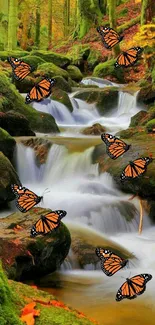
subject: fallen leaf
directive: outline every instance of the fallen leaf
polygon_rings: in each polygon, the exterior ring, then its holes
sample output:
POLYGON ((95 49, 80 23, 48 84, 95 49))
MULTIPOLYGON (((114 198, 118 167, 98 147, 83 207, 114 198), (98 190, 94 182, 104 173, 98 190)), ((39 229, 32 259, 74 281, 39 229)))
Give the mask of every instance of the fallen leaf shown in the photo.
POLYGON ((34 325, 35 323, 34 317, 39 316, 40 314, 40 310, 36 310, 34 309, 36 305, 36 303, 34 302, 32 302, 28 304, 22 309, 22 314, 20 318, 20 319, 28 325, 34 325))
POLYGON ((16 232, 24 230, 24 228, 18 225, 17 225, 12 229, 16 232))
POLYGON ((23 316, 22 315, 20 319, 28 325, 34 325, 35 324, 35 320, 33 316, 33 313, 28 314, 23 316))
POLYGON ((18 246, 22 243, 21 242, 17 237, 17 239, 10 241, 13 243, 17 246, 18 246))

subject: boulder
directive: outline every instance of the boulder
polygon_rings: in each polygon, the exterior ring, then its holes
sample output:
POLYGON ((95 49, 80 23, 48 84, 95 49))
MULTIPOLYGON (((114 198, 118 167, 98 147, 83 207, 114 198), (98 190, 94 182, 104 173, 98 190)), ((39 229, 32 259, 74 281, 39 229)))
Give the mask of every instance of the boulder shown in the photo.
POLYGON ((71 64, 76 66, 79 67, 80 71, 84 72, 85 68, 85 62, 87 59, 90 53, 90 45, 88 44, 79 44, 81 45, 75 44, 77 45, 72 46, 68 52, 67 53, 67 57, 69 57, 71 61, 71 64))
POLYGON ((149 120, 146 125, 146 130, 149 132, 153 132, 154 134, 155 130, 155 119, 151 119, 153 120, 149 120))
POLYGON ((35 136, 35 134, 30 128, 28 119, 23 115, 19 113, 12 111, 10 111, 7 113, 0 112, 0 127, 6 130, 10 135, 15 136, 35 136))
POLYGON ((91 49, 90 53, 87 60, 88 64, 89 71, 90 69, 92 72, 96 65, 97 66, 100 62, 102 57, 101 56, 101 52, 95 49, 96 50, 91 49))
POLYGON ((51 211, 50 210, 39 208, 33 208, 27 213, 23 214, 19 212, 14 213, 7 217, 0 220, 1 224, 0 235, 0 256, 4 268, 7 273, 8 277, 16 280, 33 279, 43 276, 55 271, 60 266, 67 255, 71 244, 70 234, 66 226, 62 222, 57 231, 52 232, 48 235, 44 236, 40 235, 34 238, 30 237, 30 231, 32 226, 39 218, 41 214, 45 214, 51 211), (18 231, 17 225, 21 227, 18 231))
MULTIPOLYGON (((10 160, 12 160, 14 151, 16 144, 16 142, 13 137, 11 137, 9 133, 5 130, 1 128, 0 129, 0 152, 1 152, 10 160)), ((1 118, 1 114, 4 114, 0 112, 0 120, 1 118)))
POLYGON ((4 112, 13 111, 17 113, 19 113, 23 115, 28 119, 30 127, 30 129, 34 131, 47 133, 50 132, 55 132, 53 133, 59 132, 59 130, 54 118, 49 114, 43 112, 39 112, 34 109, 31 105, 27 105, 24 103, 24 99, 19 93, 14 86, 5 75, 4 73, 0 72, 0 111, 4 112))
POLYGON ((154 103, 155 99, 155 89, 151 86, 153 85, 148 85, 150 86, 145 86, 141 88, 138 94, 137 101, 137 103, 142 104, 150 104, 154 103))
POLYGON ((67 72, 68 72, 71 79, 77 82, 81 81, 83 77, 83 76, 79 68, 73 65, 69 65, 67 68, 67 72))
POLYGON ((144 123, 142 122, 145 121, 147 116, 148 116, 148 113, 145 111, 140 111, 131 118, 130 127, 134 127, 139 125, 144 123))
POLYGON ((71 86, 69 80, 67 81, 61 76, 53 76, 53 77, 56 81, 55 88, 57 88, 66 92, 69 93, 72 91, 71 86))
POLYGON ((22 82, 15 79, 14 78, 14 83, 16 87, 20 93, 28 93, 32 88, 36 82, 36 78, 35 80, 34 76, 28 76, 23 80, 22 81, 22 82))
POLYGON ((67 57, 63 55, 49 51, 37 50, 35 50, 31 52, 30 55, 39 57, 45 61, 51 63, 52 63, 57 66, 61 68, 66 68, 70 63, 70 59, 67 57))
POLYGON ((106 130, 101 124, 97 123, 95 124, 91 125, 93 126, 88 127, 81 131, 82 134, 89 135, 98 135, 96 136, 100 135, 106 131, 106 130))
POLYGON ((122 68, 115 68, 114 63, 115 65, 115 60, 113 59, 111 60, 109 60, 103 63, 98 64, 95 68, 93 72, 93 76, 96 77, 100 77, 102 78, 109 77, 107 78, 113 81, 118 81, 123 83, 124 81, 124 73, 122 68))
POLYGON ((25 51, 21 50, 23 51, 16 50, 14 51, 0 51, 0 58, 2 61, 6 61, 8 57, 23 58, 28 55, 29 55, 29 52, 25 51))
POLYGON ((55 76, 60 76, 66 79, 68 79, 69 75, 68 72, 59 67, 52 63, 44 63, 40 65, 39 64, 37 71, 34 73, 35 77, 41 76, 45 76, 51 78, 53 78, 55 76))
MULTIPOLYGON (((20 181, 16 172, 14 168, 8 158, 0 151, 0 205, 3 205, 8 202, 12 200, 13 200, 14 196, 11 190, 11 184, 19 184, 20 186, 20 181)), ((4 149, 5 152, 8 149, 4 149)))
POLYGON ((56 88, 53 91, 51 98, 52 99, 57 101, 63 104, 67 107, 70 112, 74 111, 73 110, 73 107, 69 97, 67 93, 64 91, 60 89, 56 88))
POLYGON ((33 148, 35 153, 36 158, 36 162, 39 167, 42 164, 46 163, 46 162, 48 155, 50 149, 52 145, 52 142, 47 139, 42 137, 43 138, 34 137, 36 138, 31 138, 27 140, 21 140, 21 144, 22 142, 25 146, 33 148))
POLYGON ((24 62, 28 63, 30 65, 35 69, 37 69, 38 65, 44 64, 46 61, 41 58, 41 57, 33 55, 29 55, 25 57, 24 58, 24 62))

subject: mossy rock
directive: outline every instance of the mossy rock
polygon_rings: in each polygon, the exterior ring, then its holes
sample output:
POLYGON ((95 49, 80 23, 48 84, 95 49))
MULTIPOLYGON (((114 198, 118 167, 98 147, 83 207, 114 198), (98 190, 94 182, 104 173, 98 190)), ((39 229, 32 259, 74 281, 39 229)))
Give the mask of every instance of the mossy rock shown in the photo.
POLYGON ((76 66, 80 68, 80 71, 84 72, 84 61, 87 60, 88 57, 90 53, 90 45, 88 44, 83 44, 77 45, 72 46, 70 50, 67 52, 67 56, 70 58, 71 62, 71 64, 76 66))
POLYGON ((39 208, 35 209, 35 208, 23 215, 20 212, 14 213, 6 218, 1 219, 1 232, 0 236, 1 246, 0 256, 2 261, 3 266, 7 273, 9 278, 11 277, 16 280, 33 279, 43 276, 55 271, 59 268, 62 262, 63 262, 69 251, 70 245, 71 243, 70 234, 66 226, 61 222, 60 227, 56 230, 45 236, 40 235, 36 237, 30 237, 30 232, 32 225, 36 223, 40 216, 45 214, 51 211, 46 209, 39 208), (17 225, 22 226, 22 230, 17 234, 12 230, 17 225), (16 245, 16 240, 14 239, 18 239, 18 248, 16 245), (9 260, 7 259, 8 257, 7 253, 9 250, 9 260), (27 253, 29 251, 31 255, 27 253))
POLYGON ((68 72, 71 79, 78 82, 82 80, 83 76, 79 68, 73 65, 69 65, 67 68, 67 72, 68 72))
POLYGON ((7 131, 12 136, 35 136, 35 134, 30 128, 28 119, 23 115, 12 110, 6 113, 0 112, 0 127, 1 127, 7 131))
POLYGON ((23 324, 20 319, 19 317, 19 313, 18 308, 16 304, 18 299, 17 300, 17 295, 12 291, 9 285, 7 278, 2 269, 1 263, 0 265, 0 293, 1 291, 0 298, 0 324, 3 325, 21 325, 23 324))
POLYGON ((155 132, 155 119, 151 119, 153 120, 148 121, 146 125, 146 130, 149 132, 155 132))
POLYGON ((70 81, 66 81, 62 76, 53 76, 53 77, 56 81, 55 87, 60 89, 66 92, 70 93, 72 91, 70 83, 70 81))
MULTIPOLYGON (((12 200, 14 196, 11 190, 11 184, 19 184, 20 186, 20 182, 17 174, 14 168, 8 158, 0 151, 0 205, 2 205, 12 200)), ((5 131, 1 129, 0 130, 1 134, 5 135, 6 139, 9 139, 9 137, 5 131)), ((5 153, 8 149, 9 156, 10 155, 9 148, 4 148, 3 146, 2 148, 3 144, 0 144, 1 148, 5 153)), ((10 139, 9 141, 9 146, 10 144, 10 139)), ((14 142, 11 139, 12 143, 14 142)))
MULTIPOLYGON (((12 160, 15 147, 16 143, 16 142, 12 136, 10 136, 10 134, 5 130, 0 127, 0 152, 1 152, 10 160, 12 160)), ((1 117, 1 112, 0 115, 1 117)))
POLYGON ((44 63, 38 66, 38 68, 37 73, 36 71, 35 76, 45 76, 51 78, 53 78, 56 74, 56 76, 60 76, 66 79, 68 79, 69 75, 67 71, 64 70, 52 63, 44 63))
MULTIPOLYGON (((121 181, 120 176, 124 168, 128 165, 129 161, 133 161, 139 157, 148 157, 150 152, 154 158, 155 154, 155 147, 154 134, 153 136, 144 132, 140 133, 136 127, 137 133, 133 135, 127 140, 127 144, 131 144, 130 149, 122 156, 118 159, 114 161, 107 156, 106 151, 105 145, 96 146, 93 155, 93 162, 95 163, 99 162, 99 168, 100 172, 107 172, 111 174, 116 182, 118 188, 122 190, 127 193, 132 193, 138 195, 142 198, 150 200, 154 200, 155 194, 155 164, 154 160, 149 164, 147 168, 147 172, 142 176, 138 178, 129 180, 121 181)), ((123 140, 123 137, 120 138, 123 140)))
POLYGON ((87 60, 88 64, 88 66, 89 70, 93 71, 94 68, 100 63, 101 59, 101 53, 100 51, 91 49, 90 53, 87 60))
POLYGON ((93 124, 92 126, 88 127, 81 131, 82 134, 89 135, 96 135, 96 136, 100 135, 106 131, 106 130, 103 126, 98 123, 93 124))
POLYGON ((119 93, 118 89, 115 87, 108 87, 101 90, 100 88, 94 89, 96 88, 92 88, 92 90, 86 88, 78 91, 80 92, 76 93, 75 97, 86 101, 91 104, 92 103, 96 104, 96 106, 100 114, 103 115, 107 114, 109 111, 117 107, 118 103, 118 99, 119 93))
POLYGON ((57 101, 63 104, 67 107, 70 112, 74 111, 73 110, 73 107, 69 97, 67 93, 64 91, 57 88, 56 87, 53 91, 51 98, 52 99, 57 101))
POLYGON ((35 69, 37 69, 38 66, 45 63, 45 59, 44 61, 41 57, 33 55, 29 55, 25 57, 24 58, 24 62, 28 63, 30 65, 35 69))
POLYGON ((27 76, 23 81, 22 79, 22 82, 15 79, 14 78, 14 83, 16 87, 20 93, 28 93, 32 88, 36 82, 36 79, 35 78, 31 76, 27 76))
POLYGON ((6 61, 7 59, 7 58, 11 56, 12 57, 18 58, 22 58, 30 54, 29 53, 29 52, 21 50, 23 51, 21 51, 15 50, 17 51, 0 51, 0 58, 2 61, 6 61))
POLYGON ((27 105, 24 103, 24 99, 19 93, 16 89, 15 87, 9 80, 1 71, 0 74, 0 111, 5 112, 12 110, 25 116, 28 120, 30 124, 30 128, 34 131, 41 132, 59 132, 59 130, 54 118, 49 114, 41 112, 36 111, 31 105, 27 105))
POLYGON ((122 68, 115 68, 115 66, 114 65, 116 61, 113 59, 108 61, 107 61, 103 63, 98 64, 95 68, 93 72, 93 76, 95 77, 99 77, 104 78, 108 76, 109 77, 115 78, 116 80, 120 82, 124 82, 124 73, 122 68))
POLYGON ((143 133, 142 134, 146 133, 145 128, 146 127, 140 127, 140 130, 139 127, 129 127, 128 129, 117 132, 117 134, 115 134, 121 138, 128 139, 138 134, 139 134, 143 133))
POLYGON ((45 61, 51 63, 55 64, 55 65, 60 67, 63 68, 67 67, 70 63, 70 59, 67 57, 63 55, 55 53, 50 51, 35 50, 33 51, 32 51, 30 55, 39 57, 45 61))
POLYGON ((141 88, 138 94, 137 101, 140 104, 146 104, 146 105, 154 103, 155 99, 155 90, 153 86, 154 85, 148 85, 150 86, 145 86, 141 88))
POLYGON ((134 127, 140 125, 145 119, 148 115, 149 114, 145 111, 140 111, 131 118, 130 127, 134 127))

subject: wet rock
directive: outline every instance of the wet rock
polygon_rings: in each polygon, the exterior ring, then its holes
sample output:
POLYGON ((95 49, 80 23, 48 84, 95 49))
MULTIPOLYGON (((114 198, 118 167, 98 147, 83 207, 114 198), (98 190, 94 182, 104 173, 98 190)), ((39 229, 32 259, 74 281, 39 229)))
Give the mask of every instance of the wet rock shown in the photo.
POLYGON ((30 231, 32 226, 39 218, 41 214, 48 213, 50 210, 39 208, 34 208, 27 213, 23 214, 19 212, 13 214, 6 218, 1 219, 0 240, 0 256, 4 268, 7 273, 8 277, 16 280, 33 279, 50 273, 55 271, 60 266, 67 255, 69 250, 71 241, 69 232, 66 226, 62 222, 60 227, 54 232, 48 235, 44 236, 40 235, 34 238, 30 238, 30 231), (19 230, 15 230, 17 225, 21 227, 19 230))
POLYGON ((150 104, 154 103, 155 99, 155 89, 151 86, 153 85, 148 85, 150 86, 145 86, 141 88, 138 94, 137 101, 137 102, 141 104, 141 103, 144 104, 150 104))
POLYGON ((70 93, 72 89, 71 88, 70 82, 65 80, 62 76, 55 76, 53 77, 56 81, 54 89, 55 88, 57 88, 66 92, 70 93))
POLYGON ((51 99, 55 100, 63 104, 67 107, 70 112, 74 111, 73 110, 73 107, 69 97, 67 93, 64 91, 55 87, 52 94, 51 99))
POLYGON ((98 123, 95 124, 90 127, 88 127, 81 131, 83 132, 80 133, 87 135, 100 135, 106 131, 104 127, 98 123))
POLYGON ((12 200, 13 200, 14 196, 11 190, 11 184, 19 184, 20 186, 20 181, 16 172, 14 168, 8 158, 0 151, 0 205, 3 205, 8 202, 12 200))
POLYGON ((23 115, 19 113, 17 113, 13 111, 10 111, 6 113, 0 112, 0 127, 6 130, 10 135, 15 136, 35 136, 35 134, 30 128, 28 119, 23 115))
POLYGON ((73 65, 69 65, 67 68, 67 72, 68 72, 71 79, 77 82, 81 81, 83 77, 83 76, 79 68, 73 65))
POLYGON ((35 154, 36 158, 36 162, 39 167, 42 164, 46 163, 46 162, 48 155, 50 149, 52 145, 52 142, 47 140, 48 139, 42 138, 31 138, 27 140, 21 140, 21 143, 28 147, 30 147, 34 149, 35 154))
MULTIPOLYGON (((11 137, 9 133, 5 130, 1 128, 0 129, 0 151, 10 160, 12 160, 14 151, 16 144, 16 142, 13 137, 11 137)), ((3 113, 0 112, 0 116, 2 116, 3 113)))
POLYGON ((123 69, 121 68, 115 68, 114 63, 115 65, 115 60, 113 59, 111 60, 109 60, 103 63, 99 63, 95 68, 93 72, 93 76, 95 77, 99 77, 103 78, 108 77, 108 79, 114 81, 118 81, 122 83, 124 82, 124 76, 123 69))

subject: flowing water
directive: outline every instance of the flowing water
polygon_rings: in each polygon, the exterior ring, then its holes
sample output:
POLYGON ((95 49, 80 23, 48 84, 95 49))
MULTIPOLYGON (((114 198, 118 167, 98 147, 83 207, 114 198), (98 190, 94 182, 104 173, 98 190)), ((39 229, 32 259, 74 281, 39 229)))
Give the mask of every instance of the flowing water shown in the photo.
MULTIPOLYGON (((49 152, 46 163, 40 167, 37 164, 35 154, 32 148, 27 148, 18 143, 16 153, 16 166, 22 184, 29 187, 40 196, 47 187, 50 191, 45 194, 40 206, 54 209, 63 209, 67 211, 67 216, 62 220, 70 228, 83 229, 83 235, 87 237, 92 228, 92 242, 98 237, 107 238, 115 243, 119 244, 137 257, 136 263, 130 261, 129 268, 124 269, 112 277, 108 277, 100 270, 99 263, 97 267, 92 264, 86 265, 82 270, 71 249, 68 257, 56 274, 57 279, 61 280, 61 288, 44 288, 53 293, 62 300, 67 303, 99 321, 102 325, 121 325, 125 324, 139 325, 154 325, 154 313, 153 315, 155 283, 155 228, 151 224, 145 211, 144 216, 144 230, 141 236, 138 235, 139 213, 139 207, 138 200, 128 201, 131 195, 127 195, 118 190, 111 176, 107 173, 99 174, 97 164, 92 165, 92 155, 94 148, 92 147, 78 151, 76 147, 72 152, 64 145, 53 144, 49 152), (147 285, 145 294, 132 301, 115 302, 116 292, 127 277, 135 275, 140 273, 151 273, 154 277, 147 285)), ((74 110, 71 115, 65 106, 51 100, 33 105, 36 109, 48 112, 54 116, 58 124, 75 128, 66 129, 67 133, 71 132, 76 136, 77 129, 83 125, 91 125, 97 121, 107 127, 109 131, 114 133, 129 126, 131 117, 139 111, 136 102, 137 92, 133 95, 120 91, 118 106, 109 117, 99 116, 95 106, 87 104, 74 96, 70 96, 74 110)), ((85 141, 83 137, 80 141, 85 141)))

